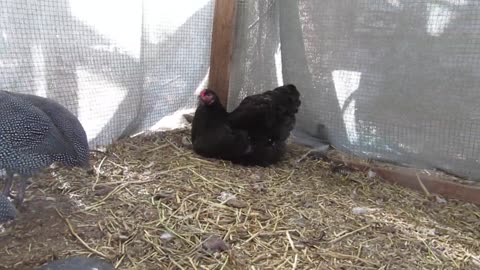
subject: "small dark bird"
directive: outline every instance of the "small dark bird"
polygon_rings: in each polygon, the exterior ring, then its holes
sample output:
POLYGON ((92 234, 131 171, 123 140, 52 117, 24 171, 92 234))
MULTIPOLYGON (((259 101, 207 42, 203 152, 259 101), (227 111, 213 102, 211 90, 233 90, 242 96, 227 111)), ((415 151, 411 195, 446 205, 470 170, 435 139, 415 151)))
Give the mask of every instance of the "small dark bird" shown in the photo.
POLYGON ((284 86, 278 87, 271 91, 246 97, 234 111, 228 113, 222 105, 214 91, 207 89, 202 91, 199 97, 200 101, 192 125, 192 141, 194 145, 194 151, 203 156, 214 157, 230 160, 235 163, 246 165, 268 166, 279 161, 286 152, 286 142, 296 122, 295 116, 301 103, 299 93, 295 86, 291 84, 284 86), (218 137, 228 130, 228 134, 235 134, 243 139, 239 140, 232 139, 226 144, 220 145, 218 137), (238 147, 241 151, 231 151, 238 147), (211 152, 217 155, 206 155, 211 152), (222 131, 218 132, 220 126, 222 131))
POLYGON ((228 122, 228 113, 220 102, 216 93, 210 89, 201 90, 199 97, 199 104, 195 112, 192 123, 191 135, 191 139, 194 151, 200 155, 207 157, 229 160, 236 160, 248 154, 251 150, 251 145, 249 140, 247 131, 233 129, 228 122))
POLYGON ((13 177, 15 173, 19 174, 20 180, 16 202, 19 207, 23 201, 28 178, 55 162, 59 162, 66 166, 75 166, 88 167, 88 149, 85 155, 88 145, 84 129, 72 113, 59 104, 49 99, 27 95, 17 94, 6 91, 0 91, 0 112, 4 120, 0 122, 0 169, 5 169, 7 173, 6 181, 3 191, 4 195, 9 196, 13 182, 13 177))
POLYGON ((10 221, 14 219, 15 219, 17 213, 16 210, 14 206, 10 201, 6 195, 0 194, 0 223, 2 223, 10 221))
POLYGON ((43 266, 34 270, 115 270, 114 266, 104 260, 97 257, 75 256, 67 258, 58 260, 50 262, 43 266))

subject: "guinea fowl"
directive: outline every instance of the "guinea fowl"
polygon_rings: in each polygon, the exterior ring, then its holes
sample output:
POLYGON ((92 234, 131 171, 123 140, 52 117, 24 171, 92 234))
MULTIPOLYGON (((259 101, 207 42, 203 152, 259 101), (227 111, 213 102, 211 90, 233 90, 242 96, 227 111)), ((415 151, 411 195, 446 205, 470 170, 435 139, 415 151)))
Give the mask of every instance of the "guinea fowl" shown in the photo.
POLYGON ((75 155, 65 155, 63 165, 68 167, 75 166, 86 168, 90 168, 89 159, 89 147, 87 135, 82 125, 76 116, 72 113, 64 106, 50 99, 34 95, 8 92, 10 94, 22 98, 45 113, 62 134, 64 139, 75 149, 75 155))
POLYGON ((12 203, 10 201, 8 197, 2 194, 0 194, 0 224, 6 222, 13 220, 16 216, 16 210, 12 203))
POLYGON ((29 95, 16 94, 6 91, 0 91, 0 112, 4 120, 0 122, 0 169, 5 169, 7 174, 6 181, 3 191, 3 195, 9 195, 13 184, 13 177, 15 173, 19 174, 20 180, 16 202, 19 206, 23 203, 27 181, 27 179, 55 162, 68 166, 88 167, 88 156, 86 161, 82 152, 76 149, 88 148, 88 144, 81 140, 72 139, 72 133, 82 136, 85 132, 82 126, 68 121, 73 115, 65 108, 58 110, 60 105, 51 100, 40 98, 33 98, 29 95), (61 117, 65 117, 66 121, 61 121, 61 117), (41 108, 45 109, 48 113, 44 112, 41 108), (39 107, 33 105, 39 103, 39 107), (70 130, 74 125, 75 129, 70 130))
POLYGON ((246 97, 234 111, 228 113, 219 101, 214 91, 207 89, 200 93, 200 103, 192 123, 192 141, 194 145, 194 150, 199 154, 206 156, 204 152, 213 151, 218 152, 217 157, 228 154, 234 154, 234 158, 222 158, 228 159, 235 163, 240 163, 244 165, 251 165, 268 166, 281 160, 286 151, 286 141, 295 124, 295 116, 301 103, 299 98, 300 94, 294 85, 290 84, 263 93, 246 97), (237 134, 242 134, 243 141, 231 141, 228 146, 219 145, 217 137, 219 133, 214 129, 210 127, 214 125, 225 127, 237 134), (232 152, 236 142, 244 146, 249 144, 248 151, 232 152), (205 139, 195 141, 199 135, 205 139), (199 126, 199 122, 204 123, 199 126), (208 114, 203 111, 207 110, 208 114))
POLYGON ((209 89, 201 90, 199 97, 199 104, 195 112, 192 122, 191 138, 193 146, 193 150, 200 155, 207 157, 229 160, 236 160, 251 152, 251 146, 248 137, 248 131, 232 129, 228 122, 228 113, 220 102, 215 92, 209 89))

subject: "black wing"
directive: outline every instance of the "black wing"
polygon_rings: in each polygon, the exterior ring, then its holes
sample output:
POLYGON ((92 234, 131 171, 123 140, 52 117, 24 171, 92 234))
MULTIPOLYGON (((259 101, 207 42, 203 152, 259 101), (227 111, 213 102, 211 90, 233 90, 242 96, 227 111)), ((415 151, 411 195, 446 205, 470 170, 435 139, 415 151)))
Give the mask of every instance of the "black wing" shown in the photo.
POLYGON ((268 91, 264 93, 248 96, 244 99, 242 101, 237 108, 230 113, 228 118, 229 122, 232 126, 236 128, 245 129, 249 130, 255 128, 271 128, 275 121, 275 115, 274 104, 273 100, 272 91, 268 91))

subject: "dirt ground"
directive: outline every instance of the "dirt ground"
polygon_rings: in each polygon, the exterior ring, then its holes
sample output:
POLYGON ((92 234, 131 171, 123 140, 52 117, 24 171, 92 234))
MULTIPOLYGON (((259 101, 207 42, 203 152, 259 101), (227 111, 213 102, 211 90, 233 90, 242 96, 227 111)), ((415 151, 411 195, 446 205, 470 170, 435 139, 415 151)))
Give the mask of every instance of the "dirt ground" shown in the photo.
POLYGON ((91 254, 104 257, 119 269, 396 269, 480 269, 480 208, 471 204, 440 198, 426 198, 423 194, 381 182, 374 176, 358 172, 333 171, 329 162, 308 158, 296 163, 309 149, 292 144, 286 160, 269 168, 243 167, 222 161, 201 158, 182 144, 182 136, 188 136, 187 130, 124 139, 110 146, 103 152, 97 152, 91 157, 95 169, 89 172, 79 170, 50 169, 35 178, 27 190, 26 202, 17 219, 0 230, 0 269, 30 270, 51 260, 72 255, 91 254))

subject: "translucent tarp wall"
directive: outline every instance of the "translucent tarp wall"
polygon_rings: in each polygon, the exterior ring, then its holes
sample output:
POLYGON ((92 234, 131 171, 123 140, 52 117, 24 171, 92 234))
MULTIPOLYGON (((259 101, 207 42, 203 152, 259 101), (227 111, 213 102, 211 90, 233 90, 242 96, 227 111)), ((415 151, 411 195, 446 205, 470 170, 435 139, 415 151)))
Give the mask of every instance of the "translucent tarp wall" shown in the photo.
POLYGON ((183 108, 193 108, 196 104, 195 89, 201 85, 208 73, 214 0, 159 1, 155 0, 50 0, 42 1, 28 0, 0 0, 0 88, 11 91, 41 95, 57 100, 77 115, 85 128, 92 147, 101 144, 107 144, 120 137, 148 129, 153 126, 163 117, 183 108))
POLYGON ((435 1, 419 0, 299 0, 240 1, 229 106, 231 110, 244 96, 270 89, 284 82, 296 84, 302 93, 303 102, 296 131, 297 138, 318 145, 325 126, 333 145, 361 156, 430 168, 438 168, 460 175, 477 179, 480 175, 479 157, 480 148, 480 1, 466 0, 435 1))

